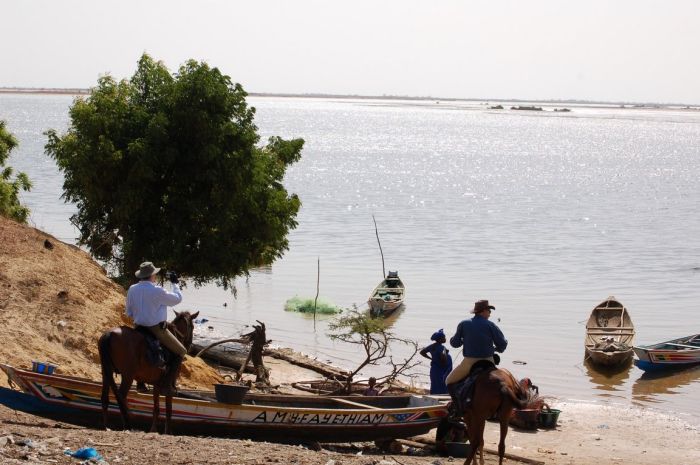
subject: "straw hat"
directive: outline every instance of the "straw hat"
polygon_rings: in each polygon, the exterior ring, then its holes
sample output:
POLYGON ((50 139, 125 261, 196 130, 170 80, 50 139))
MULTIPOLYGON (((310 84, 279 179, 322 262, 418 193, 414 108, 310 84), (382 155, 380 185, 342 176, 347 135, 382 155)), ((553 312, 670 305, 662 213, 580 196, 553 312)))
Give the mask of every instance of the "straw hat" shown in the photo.
POLYGON ((158 273, 161 269, 154 266, 153 262, 148 261, 140 264, 139 270, 135 272, 135 276, 140 279, 148 278, 153 275, 158 273))

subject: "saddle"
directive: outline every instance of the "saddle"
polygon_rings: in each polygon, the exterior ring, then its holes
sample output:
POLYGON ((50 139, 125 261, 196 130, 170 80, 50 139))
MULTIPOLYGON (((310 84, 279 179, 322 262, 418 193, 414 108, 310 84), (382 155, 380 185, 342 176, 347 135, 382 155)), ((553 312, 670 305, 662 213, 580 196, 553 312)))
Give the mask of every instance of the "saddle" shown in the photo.
POLYGON ((172 357, 172 353, 165 347, 159 341, 150 331, 147 327, 136 325, 134 329, 143 335, 145 339, 147 348, 146 353, 146 358, 149 363, 155 367, 161 369, 165 369, 168 365, 169 362, 172 357))
POLYGON ((496 369, 496 365, 490 361, 486 360, 478 360, 472 367, 467 377, 458 383, 457 390, 458 397, 462 409, 464 409, 470 405, 473 397, 475 382, 479 375, 483 373, 487 373, 496 369))

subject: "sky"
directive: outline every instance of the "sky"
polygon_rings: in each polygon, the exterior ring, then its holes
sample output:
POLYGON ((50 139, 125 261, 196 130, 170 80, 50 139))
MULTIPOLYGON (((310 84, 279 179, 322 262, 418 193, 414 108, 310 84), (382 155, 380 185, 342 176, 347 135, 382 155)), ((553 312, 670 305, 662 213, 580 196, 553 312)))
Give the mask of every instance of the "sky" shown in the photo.
POLYGON ((230 0, 119 0, 0 0, 0 87, 58 87, 81 88, 95 86, 99 75, 110 74, 118 79, 131 77, 142 52, 164 62, 173 73, 188 59, 202 60, 222 70, 249 92, 419 96, 489 99, 576 100, 700 104, 700 0, 511 0, 399 0, 260 0, 241 2, 230 0))

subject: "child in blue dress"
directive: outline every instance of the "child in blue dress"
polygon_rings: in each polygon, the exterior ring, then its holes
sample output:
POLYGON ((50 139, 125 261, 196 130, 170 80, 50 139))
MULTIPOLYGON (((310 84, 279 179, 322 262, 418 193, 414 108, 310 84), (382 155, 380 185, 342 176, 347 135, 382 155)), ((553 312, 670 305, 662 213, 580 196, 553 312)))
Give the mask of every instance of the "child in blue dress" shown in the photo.
POLYGON ((431 360, 430 377, 431 383, 430 394, 447 394, 448 392, 445 380, 447 376, 452 370, 452 359, 447 348, 443 345, 447 340, 442 328, 431 335, 431 340, 435 342, 419 351, 422 356, 431 360))

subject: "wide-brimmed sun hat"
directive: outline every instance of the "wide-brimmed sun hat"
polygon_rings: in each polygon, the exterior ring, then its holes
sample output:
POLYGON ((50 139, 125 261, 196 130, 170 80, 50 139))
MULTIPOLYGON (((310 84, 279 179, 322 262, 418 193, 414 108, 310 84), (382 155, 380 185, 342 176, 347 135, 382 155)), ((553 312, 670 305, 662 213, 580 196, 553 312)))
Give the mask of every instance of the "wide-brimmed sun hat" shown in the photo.
POLYGON ((476 314, 482 312, 480 311, 489 310, 495 310, 495 306, 489 305, 489 300, 480 300, 476 302, 475 301, 474 307, 472 311, 472 313, 476 314))
POLYGON ((148 261, 140 264, 139 270, 135 272, 135 276, 140 279, 148 278, 153 275, 158 273, 161 269, 154 266, 153 262, 148 261))

